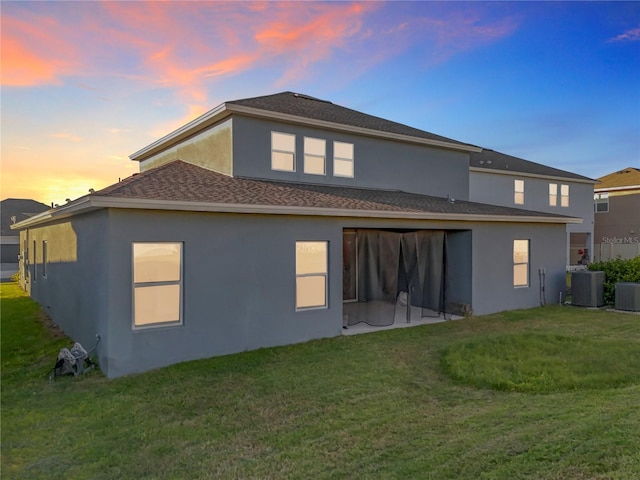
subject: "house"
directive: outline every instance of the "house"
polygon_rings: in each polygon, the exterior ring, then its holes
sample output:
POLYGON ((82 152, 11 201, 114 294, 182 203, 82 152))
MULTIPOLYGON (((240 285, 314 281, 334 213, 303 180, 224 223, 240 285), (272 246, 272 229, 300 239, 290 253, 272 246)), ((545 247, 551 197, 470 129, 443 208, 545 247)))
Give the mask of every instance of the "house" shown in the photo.
POLYGON ((555 213, 584 219, 581 224, 566 224, 566 260, 568 268, 592 261, 594 224, 594 214, 589 200, 596 180, 580 175, 501 153, 488 149, 484 149, 480 152, 470 152, 470 200, 490 204, 519 207, 542 212, 555 213))
POLYGON ((565 287, 565 247, 567 226, 583 222, 566 210, 540 211, 471 200, 469 156, 483 151, 478 147, 360 112, 302 94, 284 93, 226 102, 130 156, 141 165, 139 174, 15 225, 29 250, 21 281, 27 291, 72 338, 91 347, 97 334, 102 338, 97 350, 102 370, 111 378, 183 361, 340 335, 359 322, 377 325, 416 321, 425 317, 488 313, 558 302, 565 287))
POLYGON ((6 264, 17 264, 20 252, 19 241, 19 232, 11 229, 11 225, 50 208, 49 206, 31 199, 21 199, 10 198, 0 201, 0 212, 1 220, 0 227, 1 263, 6 264))
POLYGON ((595 236, 595 261, 603 261, 618 257, 630 259, 640 255, 640 168, 629 167, 622 170, 609 174, 598 179, 599 183, 594 187, 595 236))

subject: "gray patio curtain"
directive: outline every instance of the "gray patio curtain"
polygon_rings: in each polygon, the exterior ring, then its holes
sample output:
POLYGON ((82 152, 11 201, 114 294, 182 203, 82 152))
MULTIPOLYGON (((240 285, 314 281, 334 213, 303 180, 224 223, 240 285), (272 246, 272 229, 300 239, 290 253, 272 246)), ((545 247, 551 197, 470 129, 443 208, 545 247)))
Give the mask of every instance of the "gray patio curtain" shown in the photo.
POLYGON ((445 311, 446 306, 447 278, 447 263, 446 232, 442 230, 425 230, 401 233, 390 231, 357 229, 358 247, 358 302, 368 304, 356 313, 352 307, 347 324, 352 325, 362 322, 378 326, 393 324, 396 316, 396 305, 400 292, 407 292, 409 305, 440 313, 445 311))

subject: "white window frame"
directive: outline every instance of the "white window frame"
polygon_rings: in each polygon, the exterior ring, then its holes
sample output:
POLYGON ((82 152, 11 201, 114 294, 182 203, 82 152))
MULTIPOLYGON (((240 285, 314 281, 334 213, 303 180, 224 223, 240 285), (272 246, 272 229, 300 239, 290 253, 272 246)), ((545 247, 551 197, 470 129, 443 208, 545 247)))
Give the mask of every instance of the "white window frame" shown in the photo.
POLYGON ((354 178, 354 144, 346 142, 334 141, 333 144, 333 150, 334 154, 333 161, 333 175, 337 177, 354 178), (347 165, 348 163, 350 166, 350 174, 341 174, 336 172, 340 170, 339 165, 347 165), (350 149, 351 153, 350 157, 345 156, 337 154, 336 152, 344 149, 345 148, 350 149))
POLYGON ((594 213, 609 213, 609 192, 600 192, 598 193, 594 193, 594 213), (607 209, 603 210, 599 210, 597 205, 605 205, 607 209))
POLYGON ((517 205, 524 205, 525 199, 524 194, 525 196, 525 191, 524 180, 520 179, 514 179, 514 203, 517 205))
POLYGON ((28 239, 25 238, 23 241, 23 249, 22 264, 24 280, 26 283, 29 279, 29 244, 28 239))
POLYGON ((131 246, 132 284, 132 313, 131 322, 133 330, 141 330, 153 328, 157 328, 177 326, 183 324, 183 301, 184 295, 183 282, 184 246, 183 242, 167 242, 165 241, 151 242, 132 242, 131 246), (140 244, 149 245, 179 245, 179 256, 178 279, 164 280, 160 280, 156 281, 152 280, 136 281, 136 269, 135 246, 140 244), (155 322, 136 324, 136 290, 139 289, 168 286, 179 286, 178 303, 178 320, 167 320, 155 322))
POLYGON ((321 175, 326 175, 326 140, 318 138, 304 136, 304 174, 321 175), (317 171, 314 167, 317 162, 321 162, 322 166, 321 171, 317 171))
POLYGON ((514 288, 527 288, 530 284, 530 239, 514 239, 513 244, 513 284, 514 288), (521 283, 517 281, 522 265, 526 267, 526 283, 521 283), (521 254, 523 245, 527 247, 525 253, 526 258, 522 258, 521 254))
POLYGON ((569 207, 570 203, 569 202, 569 196, 570 192, 569 185, 565 184, 561 184, 560 195, 560 203, 561 207, 569 207))
POLYGON ((37 281, 37 241, 33 239, 33 253, 32 258, 33 256, 33 263, 32 261, 33 267, 33 282, 37 281))
POLYGON ((549 186, 549 206, 557 206, 558 202, 558 185, 555 183, 550 183, 549 186))
POLYGON ((296 161, 295 148, 296 136, 293 134, 271 131, 271 169, 277 171, 296 172, 296 161), (291 169, 287 168, 281 168, 276 166, 280 161, 275 159, 280 155, 291 155, 291 162, 292 166, 291 169), (286 145, 282 145, 282 142, 292 142, 292 146, 288 149, 286 145))
POLYGON ((47 246, 48 248, 47 240, 43 240, 42 243, 42 276, 43 278, 47 278, 47 269, 48 257, 47 246))
POLYGON ((311 240, 307 241, 296 241, 295 264, 296 281, 295 306, 296 311, 301 311, 317 309, 324 309, 328 308, 328 273, 329 251, 329 242, 322 240, 311 240), (302 264, 300 254, 303 247, 310 244, 324 245, 324 265, 323 270, 309 270, 302 268, 302 264), (324 298, 322 303, 305 305, 300 304, 301 283, 310 279, 323 279, 324 298))

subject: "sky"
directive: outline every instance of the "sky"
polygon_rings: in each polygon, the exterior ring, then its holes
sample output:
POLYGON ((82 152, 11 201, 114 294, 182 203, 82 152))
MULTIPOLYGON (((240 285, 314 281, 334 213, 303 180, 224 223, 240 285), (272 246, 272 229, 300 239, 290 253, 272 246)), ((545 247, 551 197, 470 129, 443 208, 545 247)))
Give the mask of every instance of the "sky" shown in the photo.
POLYGON ((0 1, 1 198, 31 198, 47 204, 64 202, 109 185, 139 170, 129 155, 225 101, 289 91, 302 93, 447 137, 594 178, 631 166, 640 168, 640 2, 205 2, 79 1, 20 2, 0 1))

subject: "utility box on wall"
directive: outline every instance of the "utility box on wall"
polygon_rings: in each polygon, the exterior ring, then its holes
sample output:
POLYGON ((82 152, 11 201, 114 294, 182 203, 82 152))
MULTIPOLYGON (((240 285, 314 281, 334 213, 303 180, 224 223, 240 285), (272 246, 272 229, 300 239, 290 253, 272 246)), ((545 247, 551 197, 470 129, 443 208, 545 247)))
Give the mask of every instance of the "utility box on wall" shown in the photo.
POLYGON ((625 282, 615 284, 615 308, 618 310, 622 310, 640 312, 640 283, 625 282))
POLYGON ((605 274, 601 271, 593 271, 585 270, 572 272, 571 279, 572 301, 572 305, 588 307, 599 307, 604 305, 604 284, 605 274))

